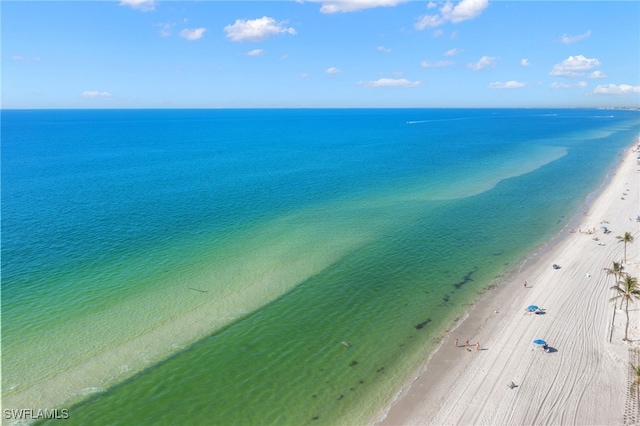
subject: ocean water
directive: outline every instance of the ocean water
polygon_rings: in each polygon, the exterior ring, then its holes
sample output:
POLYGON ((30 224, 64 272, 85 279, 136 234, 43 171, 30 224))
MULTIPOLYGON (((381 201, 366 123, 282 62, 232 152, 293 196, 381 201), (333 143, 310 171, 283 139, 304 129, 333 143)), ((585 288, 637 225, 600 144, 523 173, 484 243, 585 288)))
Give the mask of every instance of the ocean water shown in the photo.
POLYGON ((476 298, 534 250, 561 230, 603 180, 640 131, 640 114, 636 111, 607 110, 411 109, 277 110, 2 110, 2 408, 69 409, 68 425, 193 424, 240 425, 367 424, 437 346, 442 335, 476 298))

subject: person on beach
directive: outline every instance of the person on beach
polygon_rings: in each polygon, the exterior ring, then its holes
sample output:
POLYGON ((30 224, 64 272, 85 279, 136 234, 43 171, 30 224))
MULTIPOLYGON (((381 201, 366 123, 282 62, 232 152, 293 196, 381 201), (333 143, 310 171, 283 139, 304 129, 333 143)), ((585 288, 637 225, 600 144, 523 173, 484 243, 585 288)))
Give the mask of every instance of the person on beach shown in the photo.
POLYGON ((469 345, 469 340, 467 337, 466 342, 466 347, 469 347, 470 343, 469 345))
POLYGON ((476 344, 476 350, 479 351, 480 349, 480 344, 478 341, 476 344))
POLYGON ((527 286, 527 282, 525 279, 524 284, 524 288, 528 287, 527 286))
POLYGON ((457 337, 455 340, 455 346, 458 347, 459 345, 459 341, 457 337))

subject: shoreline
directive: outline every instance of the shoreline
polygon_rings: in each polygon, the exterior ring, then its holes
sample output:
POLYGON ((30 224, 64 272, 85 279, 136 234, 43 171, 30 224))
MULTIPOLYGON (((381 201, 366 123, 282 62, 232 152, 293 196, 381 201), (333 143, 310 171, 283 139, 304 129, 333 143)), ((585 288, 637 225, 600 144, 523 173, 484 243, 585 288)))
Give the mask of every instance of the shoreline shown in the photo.
MULTIPOLYGON (((608 289, 614 282, 601 271, 619 257, 623 246, 616 243, 615 236, 630 232, 639 239, 640 222, 627 220, 640 214, 640 164, 636 164, 640 139, 636 137, 632 145, 621 152, 619 159, 600 185, 587 195, 582 205, 586 212, 577 211, 561 230, 493 284, 470 307, 466 314, 448 329, 438 346, 427 358, 425 362, 388 401, 384 408, 376 414, 372 422, 376 425, 444 424, 513 424, 532 423, 532 413, 548 422, 565 423, 566 412, 582 423, 622 422, 626 389, 628 357, 624 360, 628 345, 619 340, 602 341, 602 331, 610 330, 617 335, 624 332, 624 310, 612 316, 613 304, 607 300, 614 294, 608 289), (571 358, 572 354, 564 350, 556 339, 549 344, 558 351, 541 360, 530 341, 535 329, 547 324, 546 333, 550 334, 549 323, 555 323, 553 328, 565 328, 569 335, 575 336, 577 327, 589 328, 590 324, 576 324, 568 320, 552 320, 560 308, 575 309, 575 303, 564 293, 583 290, 587 280, 596 284, 592 293, 597 307, 600 338, 594 338, 592 344, 599 346, 594 362, 600 371, 590 383, 607 386, 616 396, 599 414, 592 411, 598 405, 597 386, 579 390, 570 387, 556 395, 557 389, 547 386, 507 389, 506 384, 521 379, 516 376, 536 374, 521 363, 530 359, 536 369, 546 366, 561 374, 560 367, 552 363, 558 359, 571 358), (539 395, 547 391, 547 396, 540 401, 549 403, 549 394, 559 399, 576 398, 576 405, 551 409, 536 405, 539 395), (546 299, 542 307, 548 309, 545 315, 523 314, 524 307, 532 303, 539 304, 546 299), (558 275, 563 275, 572 285, 562 291, 555 291, 558 275), (560 258, 567 267, 554 272, 550 265, 560 258), (571 270, 570 264, 577 264, 592 271, 581 274, 571 270), (604 234, 597 223, 610 222, 611 234, 604 234), (569 231, 575 229, 594 229, 598 230, 593 234, 569 231), (470 339, 472 352, 467 352, 463 347, 466 339, 470 339), (558 301, 552 300, 547 293, 557 293, 558 301), (591 409, 586 409, 585 395, 591 403, 591 409), (473 346, 480 341, 482 350, 477 351, 473 346), (531 283, 525 290, 522 283, 527 280, 531 283), (623 189, 628 198, 618 196, 623 189), (455 346, 455 339, 459 339, 461 348, 455 346), (596 237, 603 242, 592 242, 596 237), (615 379, 606 380, 609 374, 615 379)), ((636 261, 625 265, 626 271, 637 278, 640 267, 636 248, 629 244, 627 257, 636 261)), ((631 346, 640 348, 640 338, 631 337, 637 330, 638 314, 631 313, 630 332, 631 346)), ((570 360, 564 369, 575 370, 570 360)), ((568 375, 580 375, 570 370, 568 375)), ((551 384, 556 379, 550 376, 551 384)))

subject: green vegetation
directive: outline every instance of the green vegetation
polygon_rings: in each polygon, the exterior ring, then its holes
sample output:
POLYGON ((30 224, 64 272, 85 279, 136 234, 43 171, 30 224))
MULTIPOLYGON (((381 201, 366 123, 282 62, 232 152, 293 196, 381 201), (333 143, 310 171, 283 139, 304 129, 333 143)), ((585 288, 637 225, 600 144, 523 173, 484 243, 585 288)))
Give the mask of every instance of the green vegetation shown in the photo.
POLYGON ((629 301, 633 302, 637 299, 640 299, 640 289, 638 286, 638 282, 637 278, 633 277, 628 274, 624 273, 621 280, 617 282, 617 284, 610 288, 617 292, 617 295, 610 299, 613 300, 621 299, 621 307, 622 305, 622 301, 626 301, 625 307, 626 319, 625 334, 624 341, 628 341, 629 312, 628 313, 629 305, 629 301))
POLYGON ((633 235, 629 232, 625 232, 624 236, 617 236, 616 238, 619 242, 623 242, 624 244, 624 260, 625 264, 627 262, 627 258, 626 254, 627 243, 633 243, 634 239, 633 235))

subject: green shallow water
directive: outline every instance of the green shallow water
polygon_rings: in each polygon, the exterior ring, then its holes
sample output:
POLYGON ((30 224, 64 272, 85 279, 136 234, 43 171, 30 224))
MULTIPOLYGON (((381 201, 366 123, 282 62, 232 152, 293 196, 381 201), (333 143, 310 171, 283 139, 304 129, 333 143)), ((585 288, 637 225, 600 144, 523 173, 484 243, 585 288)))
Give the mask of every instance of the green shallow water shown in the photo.
MULTIPOLYGON (((177 424, 183 416, 194 424, 244 425, 255 424, 363 424, 381 409, 395 387, 410 375, 436 346, 443 331, 486 286, 522 258, 526 252, 549 237, 553 222, 562 220, 562 209, 549 210, 545 221, 527 217, 527 231, 521 233, 522 219, 500 215, 499 197, 492 209, 490 200, 496 195, 487 193, 477 196, 470 206, 468 199, 427 204, 411 202, 404 207, 405 217, 395 212, 396 224, 372 243, 354 250, 307 279, 283 296, 218 332, 110 390, 72 409, 71 424, 177 424), (475 203, 488 207, 479 212, 471 208, 475 203), (345 349, 341 341, 348 341, 351 345, 345 349)), ((514 202, 526 203, 526 197, 511 194, 514 202)), ((509 191, 509 185, 501 185, 498 191, 509 191)))

